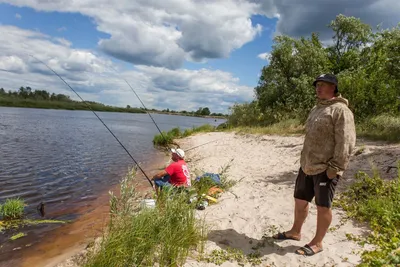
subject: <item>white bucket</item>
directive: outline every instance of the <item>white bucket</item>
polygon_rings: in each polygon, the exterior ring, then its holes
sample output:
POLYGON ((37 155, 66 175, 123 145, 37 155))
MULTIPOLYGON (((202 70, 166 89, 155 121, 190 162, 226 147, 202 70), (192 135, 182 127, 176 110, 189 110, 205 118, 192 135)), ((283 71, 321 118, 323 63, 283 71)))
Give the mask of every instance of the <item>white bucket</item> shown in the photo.
POLYGON ((143 200, 142 200, 140 205, 141 209, 148 208, 155 208, 156 202, 156 200, 152 199, 145 199, 143 200))

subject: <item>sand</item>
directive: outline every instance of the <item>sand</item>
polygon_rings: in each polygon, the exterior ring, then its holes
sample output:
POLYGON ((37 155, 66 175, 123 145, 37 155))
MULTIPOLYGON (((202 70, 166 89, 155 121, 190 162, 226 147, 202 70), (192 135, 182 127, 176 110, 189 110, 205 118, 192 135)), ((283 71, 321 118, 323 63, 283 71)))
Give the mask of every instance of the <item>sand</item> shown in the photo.
MULTIPOLYGON (((215 249, 224 249, 228 246, 234 248, 240 249, 246 254, 254 252, 252 248, 256 244, 262 242, 262 235, 270 236, 278 230, 290 230, 293 221, 294 203, 293 195, 294 185, 299 165, 299 160, 302 147, 303 136, 294 137, 243 135, 237 135, 233 133, 208 133, 189 137, 179 142, 180 146, 186 149, 204 144, 211 141, 216 141, 194 149, 187 151, 187 160, 193 176, 198 171, 218 173, 221 168, 232 160, 231 165, 227 173, 229 178, 239 182, 228 192, 224 193, 217 204, 209 206, 203 211, 198 211, 198 216, 206 216, 206 222, 212 226, 205 249, 209 253, 215 249)), ((364 226, 348 220, 344 221, 344 212, 336 208, 333 211, 332 229, 327 233, 323 243, 324 251, 311 257, 300 256, 294 253, 297 248, 306 244, 313 238, 316 230, 316 207, 314 201, 310 207, 309 215, 304 225, 301 241, 290 240, 271 242, 267 242, 266 246, 258 250, 262 256, 262 266, 354 266, 360 262, 359 252, 363 249, 355 242, 347 240, 346 233, 357 235, 368 233, 368 229, 364 226)), ((376 165, 385 176, 393 177, 397 174, 397 169, 392 169, 386 174, 387 166, 394 166, 395 159, 400 160, 400 145, 382 145, 381 143, 365 142, 358 140, 356 150, 363 152, 352 157, 349 167, 339 184, 339 191, 345 189, 347 184, 353 180, 354 175, 359 169, 371 173, 371 163, 376 165)), ((216 266, 218 265, 188 260, 185 266, 216 266)), ((238 266, 237 262, 226 262, 220 266, 238 266)))
MULTIPOLYGON (((204 172, 219 172, 223 166, 231 162, 227 174, 229 178, 235 180, 237 184, 221 196, 217 204, 209 206, 204 211, 196 211, 198 218, 205 217, 207 224, 211 227, 206 246, 206 254, 215 249, 224 249, 228 247, 240 249, 246 254, 254 252, 253 247, 263 241, 263 235, 271 235, 278 230, 289 230, 293 221, 294 202, 293 195, 294 184, 299 166, 299 161, 303 140, 302 136, 293 137, 250 135, 238 135, 234 133, 221 133, 217 132, 195 135, 178 141, 181 147, 187 150, 186 156, 193 178, 204 172)), ((344 213, 338 208, 333 208, 333 221, 331 225, 332 229, 328 232, 324 240, 324 251, 311 257, 300 256, 294 253, 297 248, 304 245, 313 238, 316 228, 316 204, 311 203, 309 215, 304 225, 301 241, 288 240, 284 241, 267 242, 265 246, 257 250, 262 256, 262 266, 354 266, 360 262, 360 252, 371 247, 361 248, 356 242, 347 240, 346 233, 359 235, 368 233, 368 228, 350 220, 344 220, 344 213)), ((386 174, 387 166, 395 166, 395 161, 400 159, 400 145, 385 145, 380 142, 366 142, 358 139, 356 150, 360 152, 351 158, 349 169, 344 173, 343 180, 339 181, 338 191, 344 190, 353 179, 355 173, 359 170, 371 173, 371 164, 375 165, 385 177, 395 177, 397 170, 393 168, 386 174)), ((199 262, 189 258, 185 266, 218 266, 211 263, 199 262)), ((56 266, 76 266, 70 259, 56 266)), ((238 266, 238 262, 226 262, 219 266, 238 266)))

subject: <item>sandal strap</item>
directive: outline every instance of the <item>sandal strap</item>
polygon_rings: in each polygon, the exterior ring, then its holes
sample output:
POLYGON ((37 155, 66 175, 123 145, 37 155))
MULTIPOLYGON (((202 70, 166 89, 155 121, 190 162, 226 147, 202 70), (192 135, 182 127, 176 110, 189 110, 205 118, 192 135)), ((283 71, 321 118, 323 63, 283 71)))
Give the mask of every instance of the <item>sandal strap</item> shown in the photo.
POLYGON ((315 253, 309 245, 308 244, 300 248, 296 251, 298 254, 310 256, 315 254, 315 253), (302 251, 305 253, 303 254, 298 251, 302 251))
POLYGON ((302 249, 303 251, 307 253, 307 255, 311 255, 315 254, 315 253, 311 247, 307 244, 308 245, 305 245, 302 249))

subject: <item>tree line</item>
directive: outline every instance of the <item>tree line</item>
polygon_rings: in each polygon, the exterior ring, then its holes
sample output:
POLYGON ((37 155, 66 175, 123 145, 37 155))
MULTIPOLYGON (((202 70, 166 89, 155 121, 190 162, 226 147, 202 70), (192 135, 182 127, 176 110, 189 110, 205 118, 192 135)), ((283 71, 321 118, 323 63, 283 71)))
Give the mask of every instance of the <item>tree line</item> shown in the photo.
POLYGON ((90 110, 88 104, 92 110, 97 111, 119 112, 140 113, 145 113, 144 109, 136 108, 129 108, 115 107, 92 101, 86 101, 84 102, 72 100, 68 95, 51 93, 45 90, 33 90, 28 86, 26 87, 20 87, 18 91, 10 91, 6 92, 3 88, 0 88, 0 106, 18 107, 39 108, 55 109, 78 110, 90 110))
MULTIPOLYGON (((210 116, 223 117, 228 116, 222 113, 211 113, 210 109, 207 107, 200 107, 195 111, 188 111, 184 110, 180 111, 171 110, 167 108, 168 109, 164 109, 160 112, 171 113, 175 113, 184 115, 197 116, 210 116)), ((158 111, 154 109, 153 109, 153 111, 158 111)))
POLYGON ((43 100, 60 101, 68 102, 72 101, 69 96, 62 94, 55 94, 53 93, 51 94, 45 90, 35 90, 33 91, 31 87, 27 86, 28 87, 20 87, 18 91, 13 91, 9 90, 7 93, 3 88, 0 88, 0 95, 18 98, 25 99, 43 100))
MULTIPOLYGON (((21 87, 16 91, 10 91, 6 92, 3 88, 0 88, 0 106, 26 107, 41 108, 69 109, 70 110, 89 110, 84 102, 72 100, 68 95, 51 93, 45 90, 34 90, 28 86, 26 87, 21 87)), ((141 113, 146 113, 146 109, 133 107, 127 104, 126 108, 110 106, 100 103, 92 101, 86 101, 94 111, 100 111, 120 112, 141 113)), ((200 108, 196 111, 177 111, 166 109, 162 110, 152 109, 148 109, 148 111, 162 113, 168 113, 192 116, 226 116, 221 113, 212 113, 208 107, 200 108)))
POLYGON ((315 93, 312 83, 317 76, 324 73, 332 73, 338 76, 339 82, 338 88, 343 97, 349 99, 349 107, 353 111, 357 122, 364 122, 376 115, 383 114, 390 116, 399 116, 400 112, 400 24, 390 29, 382 29, 378 26, 374 32, 371 27, 355 17, 349 17, 339 14, 328 26, 332 31, 332 38, 327 46, 323 44, 317 33, 313 33, 308 37, 295 38, 284 35, 275 37, 271 52, 268 59, 269 64, 263 67, 258 84, 254 89, 255 99, 249 103, 233 105, 230 109, 229 123, 234 126, 264 126, 290 119, 297 119, 304 122, 310 110, 316 103, 315 93))

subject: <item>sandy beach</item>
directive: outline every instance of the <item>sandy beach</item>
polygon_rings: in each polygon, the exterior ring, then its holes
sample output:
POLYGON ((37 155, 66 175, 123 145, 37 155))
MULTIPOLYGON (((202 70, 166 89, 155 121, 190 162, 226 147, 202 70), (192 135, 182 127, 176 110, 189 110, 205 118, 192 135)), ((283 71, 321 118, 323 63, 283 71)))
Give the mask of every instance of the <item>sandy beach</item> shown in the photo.
MULTIPOLYGON (((347 240, 346 234, 360 235, 368 233, 368 229, 359 223, 344 219, 344 212, 337 208, 333 209, 333 220, 331 227, 324 240, 324 251, 311 257, 304 257, 293 253, 297 248, 306 244, 314 236, 316 228, 316 208, 315 203, 311 204, 309 215, 304 225, 301 241, 285 240, 287 241, 264 242, 263 235, 270 236, 278 231, 290 229, 293 219, 294 203, 293 194, 294 184, 299 166, 300 153, 302 148, 303 136, 292 136, 288 137, 264 135, 240 135, 233 133, 216 132, 200 134, 177 140, 178 144, 184 149, 194 148, 187 151, 186 158, 191 171, 192 179, 204 172, 218 172, 231 161, 227 174, 229 178, 237 181, 236 185, 220 197, 217 204, 208 206, 205 210, 195 211, 200 219, 205 217, 210 230, 205 249, 207 254, 216 249, 225 249, 229 247, 242 250, 246 254, 255 252, 254 247, 258 244, 264 243, 263 247, 257 249, 261 256, 262 266, 356 266, 360 261, 360 252, 369 246, 362 248, 356 242, 347 240)), ((394 166, 396 160, 400 159, 400 145, 385 145, 381 142, 374 142, 358 140, 356 148, 348 169, 339 183, 338 191, 344 190, 349 183, 354 179, 354 174, 359 170, 371 173, 372 164, 376 166, 384 177, 395 177, 397 169, 392 169, 387 173, 387 166, 394 166)), ((184 266, 218 266, 212 263, 198 262, 193 258, 189 258, 184 266)), ((71 258, 56 267, 76 266, 71 258)), ((239 266, 237 262, 226 262, 219 266, 239 266)))
MULTIPOLYGON (((203 211, 198 211, 199 216, 206 216, 206 221, 212 228, 210 232, 206 246, 206 251, 210 252, 215 249, 230 247, 240 249, 246 254, 253 252, 254 245, 261 242, 263 235, 270 236, 278 230, 289 230, 293 221, 294 202, 293 195, 294 184, 299 166, 299 160, 302 147, 303 137, 262 136, 258 135, 237 135, 233 133, 208 133, 189 137, 178 142, 183 149, 201 145, 214 140, 216 141, 191 150, 187 152, 187 159, 192 172, 196 170, 207 172, 217 172, 226 164, 232 160, 231 166, 227 173, 229 178, 239 182, 228 192, 224 193, 217 204, 209 206, 203 211)), ((343 212, 335 207, 333 211, 333 219, 331 227, 324 240, 324 251, 311 257, 304 257, 294 253, 295 249, 304 245, 313 238, 316 230, 316 205, 312 202, 309 215, 304 225, 301 242, 291 240, 271 242, 258 250, 262 257, 262 266, 353 266, 361 262, 359 253, 362 248, 353 241, 348 241, 346 237, 347 232, 358 236, 369 231, 366 227, 348 220, 343 222, 343 212)), ((339 184, 338 191, 343 190, 353 178, 358 169, 370 173, 373 163, 384 176, 394 177, 397 170, 393 169, 386 174, 387 166, 393 166, 396 159, 400 159, 400 145, 383 145, 377 142, 365 142, 358 140, 355 152, 361 149, 362 153, 352 157, 349 168, 344 174, 343 179, 339 184)), ((218 265, 188 260, 186 266, 216 266, 218 265)), ((220 266, 239 266, 234 262, 226 262, 220 266)))

